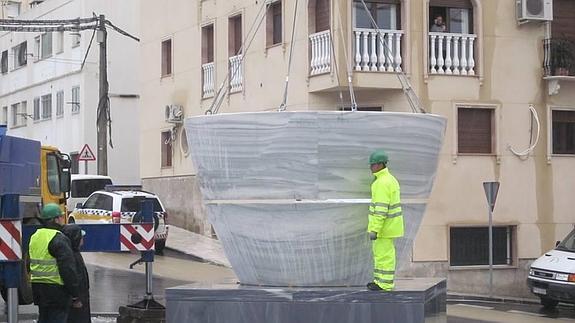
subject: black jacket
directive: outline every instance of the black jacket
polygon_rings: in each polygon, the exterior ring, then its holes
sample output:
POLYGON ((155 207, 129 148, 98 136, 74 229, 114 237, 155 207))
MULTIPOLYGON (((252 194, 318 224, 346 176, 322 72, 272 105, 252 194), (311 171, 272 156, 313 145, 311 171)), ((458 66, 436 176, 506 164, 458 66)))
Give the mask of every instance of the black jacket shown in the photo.
POLYGON ((82 239, 82 230, 77 224, 70 224, 65 226, 64 226, 62 231, 70 240, 75 260, 76 272, 78 276, 79 288, 79 299, 82 303, 82 308, 70 308, 68 318, 68 322, 73 323, 87 323, 91 322, 90 298, 89 291, 89 275, 80 251, 80 243, 82 239))
MULTIPOLYGON (((50 242, 48 246, 48 251, 56 260, 60 276, 63 280, 64 286, 52 284, 38 283, 32 283, 32 288, 34 296, 34 303, 39 306, 49 307, 68 308, 71 304, 71 298, 79 296, 79 288, 78 277, 76 271, 75 261, 70 241, 63 233, 58 232, 50 242)), ((48 222, 42 227, 61 231, 62 226, 54 222, 48 222)))

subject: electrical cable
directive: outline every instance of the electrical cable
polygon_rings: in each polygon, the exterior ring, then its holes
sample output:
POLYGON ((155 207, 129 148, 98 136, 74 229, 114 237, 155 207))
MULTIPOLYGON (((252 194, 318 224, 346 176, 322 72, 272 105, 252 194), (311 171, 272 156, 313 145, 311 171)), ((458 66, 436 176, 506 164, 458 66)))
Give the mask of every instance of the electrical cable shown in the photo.
MULTIPOLYGON (((406 95, 408 102, 411 108, 414 113, 426 113, 426 112, 414 91, 408 79, 403 70, 400 66, 396 74, 402 86, 403 91, 406 95)), ((365 11, 371 22, 373 26, 377 31, 379 35, 383 34, 382 30, 380 29, 368 8, 364 0, 360 0, 364 7, 365 11)), ((384 49, 384 55, 386 56, 386 60, 392 61, 391 50, 383 40, 383 37, 378 37, 380 43, 384 49)))
POLYGON ((239 62, 236 66, 224 79, 215 95, 211 105, 205 112, 205 114, 217 114, 222 102, 225 95, 229 89, 229 87, 224 88, 229 78, 235 76, 235 74, 243 64, 243 61, 246 55, 247 51, 251 45, 255 37, 257 32, 261 26, 265 17, 265 9, 272 3, 270 1, 264 0, 261 7, 256 16, 247 34, 243 41, 239 51, 242 54, 239 62), (253 30, 253 33, 250 39, 250 34, 253 30), (260 19, 259 23, 256 22, 260 19), (262 11, 264 14, 262 15, 262 11))
POLYGON ((87 49, 83 60, 81 64, 81 66, 80 70, 83 70, 84 66, 90 50, 96 33, 96 29, 94 29, 92 35, 87 49))
POLYGON ((292 29, 290 47, 288 62, 288 68, 285 83, 283 98, 282 102, 278 108, 278 112, 285 111, 286 109, 287 100, 289 83, 289 78, 291 70, 293 51, 295 44, 294 42, 297 22, 297 12, 299 1, 300 0, 296 0, 295 4, 294 13, 294 18, 292 24, 292 29))
POLYGON ((118 27, 114 25, 111 21, 107 20, 104 22, 112 28, 112 29, 121 34, 125 36, 133 39, 139 42, 140 42, 140 39, 132 35, 118 27))
POLYGON ((526 149, 519 152, 515 150, 508 144, 508 148, 512 153, 520 158, 525 158, 531 153, 538 143, 540 135, 540 127, 541 127, 539 118, 537 112, 533 106, 534 105, 529 105, 529 110, 531 113, 530 139, 529 143, 531 145, 526 149), (536 131, 535 142, 533 142, 533 120, 535 120, 537 132, 536 131))
POLYGON ((347 55, 347 48, 345 40, 345 37, 343 33, 343 19, 340 4, 338 1, 338 5, 339 27, 340 35, 344 48, 344 57, 346 64, 347 76, 347 80, 350 97, 351 107, 351 111, 353 112, 357 111, 357 104, 354 90, 353 85, 353 81, 352 76, 353 72, 351 68, 349 59, 347 55))

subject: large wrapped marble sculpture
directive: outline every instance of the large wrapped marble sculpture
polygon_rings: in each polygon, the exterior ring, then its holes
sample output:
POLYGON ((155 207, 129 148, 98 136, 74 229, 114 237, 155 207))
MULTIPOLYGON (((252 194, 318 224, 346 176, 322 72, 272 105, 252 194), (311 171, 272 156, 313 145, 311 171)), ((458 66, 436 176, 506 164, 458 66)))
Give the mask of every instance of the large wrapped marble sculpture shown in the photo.
POLYGON ((406 236, 396 241, 399 263, 409 261, 411 246, 423 216, 427 200, 432 188, 446 123, 445 119, 436 115, 386 112, 357 112, 308 111, 304 112, 270 112, 238 113, 191 117, 184 120, 192 159, 196 169, 208 217, 222 243, 228 259, 242 284, 278 286, 346 286, 363 285, 372 279, 371 244, 366 235, 368 207, 370 202, 370 185, 373 178, 368 165, 368 157, 374 149, 385 149, 390 157, 389 168, 401 184, 406 236))

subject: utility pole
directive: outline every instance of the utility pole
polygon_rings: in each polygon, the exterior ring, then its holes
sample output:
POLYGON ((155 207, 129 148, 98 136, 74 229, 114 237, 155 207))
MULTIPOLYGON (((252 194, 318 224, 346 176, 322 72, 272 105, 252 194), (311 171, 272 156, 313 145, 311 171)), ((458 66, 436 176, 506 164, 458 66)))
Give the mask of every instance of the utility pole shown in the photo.
POLYGON ((108 175, 107 150, 107 129, 109 109, 107 70, 107 33, 104 15, 99 15, 98 26, 99 58, 99 96, 97 112, 97 173, 100 175, 108 175))

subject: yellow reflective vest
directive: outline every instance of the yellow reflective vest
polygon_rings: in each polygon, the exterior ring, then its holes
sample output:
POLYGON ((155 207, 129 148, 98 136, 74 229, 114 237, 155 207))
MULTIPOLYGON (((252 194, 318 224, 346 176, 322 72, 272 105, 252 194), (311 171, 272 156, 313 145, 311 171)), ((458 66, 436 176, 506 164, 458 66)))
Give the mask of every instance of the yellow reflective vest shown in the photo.
POLYGON ((400 200, 400 187, 398 182, 394 176, 390 174, 389 169, 385 168, 374 174, 376 178, 371 187, 372 198, 369 210, 369 217, 368 232, 376 232, 379 238, 393 238, 402 237, 404 233, 403 215, 400 200))
POLYGON ((51 241, 60 231, 46 228, 41 228, 34 233, 31 237, 29 245, 31 280, 32 283, 42 283, 60 285, 64 285, 62 278, 60 276, 56 260, 48 251, 48 246, 51 241))

